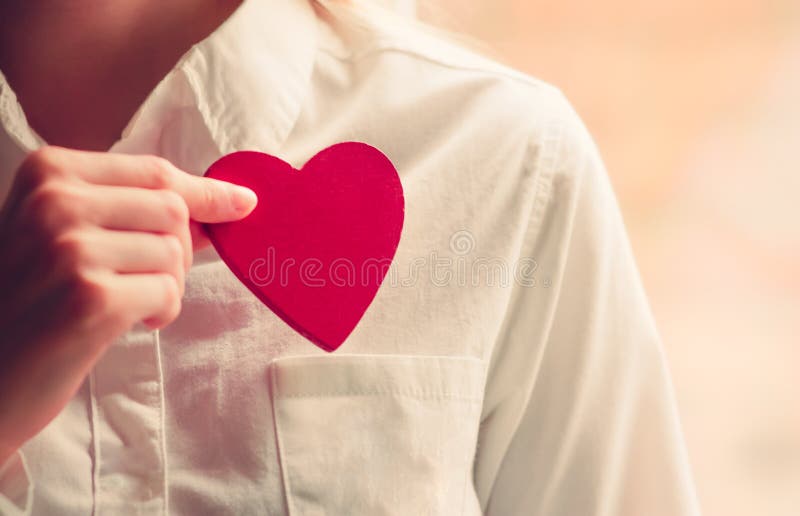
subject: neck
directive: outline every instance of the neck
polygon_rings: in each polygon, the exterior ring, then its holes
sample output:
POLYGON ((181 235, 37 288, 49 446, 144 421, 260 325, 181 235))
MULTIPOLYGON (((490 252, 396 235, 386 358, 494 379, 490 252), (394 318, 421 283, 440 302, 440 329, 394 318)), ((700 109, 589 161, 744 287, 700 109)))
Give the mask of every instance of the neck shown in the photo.
POLYGON ((237 8, 241 0, 55 0, 8 0, 0 3, 0 68, 16 93, 31 126, 49 142, 72 147, 104 149, 114 142, 136 109, 160 80, 190 47, 210 34, 237 8))

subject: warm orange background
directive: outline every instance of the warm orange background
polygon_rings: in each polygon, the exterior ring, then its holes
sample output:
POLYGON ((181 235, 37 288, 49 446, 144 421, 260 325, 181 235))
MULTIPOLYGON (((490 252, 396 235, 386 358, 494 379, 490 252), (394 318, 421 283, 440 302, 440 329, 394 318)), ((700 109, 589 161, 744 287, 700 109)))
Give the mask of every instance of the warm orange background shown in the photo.
POLYGON ((417 7, 423 18, 482 39, 495 57, 560 87, 569 97, 597 140, 622 207, 642 274, 667 350, 701 502, 707 516, 800 516, 800 159, 800 0, 673 0, 666 2, 634 0, 526 0, 430 0, 417 7))

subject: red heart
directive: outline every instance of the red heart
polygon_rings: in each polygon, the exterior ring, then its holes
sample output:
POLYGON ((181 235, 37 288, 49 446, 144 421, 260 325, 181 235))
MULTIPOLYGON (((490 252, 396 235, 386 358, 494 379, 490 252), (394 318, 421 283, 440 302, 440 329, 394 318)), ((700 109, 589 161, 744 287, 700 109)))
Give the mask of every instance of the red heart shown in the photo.
POLYGON ((226 155, 210 166, 205 176, 249 187, 257 194, 259 201, 253 212, 241 221, 205 225, 210 239, 220 256, 236 276, 267 306, 293 328, 326 351, 335 351, 353 330, 369 306, 388 271, 398 245, 404 219, 404 201, 402 187, 395 168, 387 157, 375 148, 363 143, 346 142, 334 145, 318 153, 299 170, 278 158, 260 152, 244 151, 226 155))

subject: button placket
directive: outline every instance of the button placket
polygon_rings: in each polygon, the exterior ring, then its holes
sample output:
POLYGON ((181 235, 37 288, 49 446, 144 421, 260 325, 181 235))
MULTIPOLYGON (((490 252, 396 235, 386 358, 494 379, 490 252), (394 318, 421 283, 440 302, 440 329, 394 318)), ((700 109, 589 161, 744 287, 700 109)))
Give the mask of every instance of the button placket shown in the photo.
POLYGON ((163 427, 163 377, 161 369, 158 334, 138 327, 115 342, 97 364, 90 378, 91 383, 94 465, 95 514, 115 514, 130 513, 165 514, 167 505, 165 446, 163 427))

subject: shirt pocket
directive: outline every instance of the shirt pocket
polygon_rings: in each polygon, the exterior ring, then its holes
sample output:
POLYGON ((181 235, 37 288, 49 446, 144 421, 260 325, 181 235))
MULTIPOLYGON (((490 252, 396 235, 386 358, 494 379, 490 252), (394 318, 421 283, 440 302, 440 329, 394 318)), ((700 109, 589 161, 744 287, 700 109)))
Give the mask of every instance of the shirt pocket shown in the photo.
POLYGON ((277 358, 270 363, 269 376, 280 462, 289 513, 295 516, 320 515, 390 515, 479 514, 479 510, 472 482, 472 467, 480 416, 485 369, 481 360, 458 357, 377 355, 315 355, 277 358))

